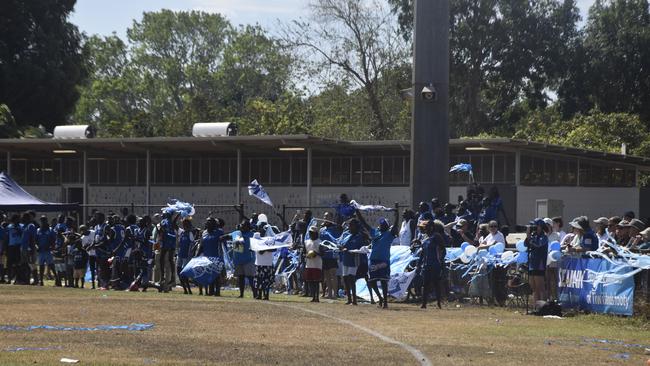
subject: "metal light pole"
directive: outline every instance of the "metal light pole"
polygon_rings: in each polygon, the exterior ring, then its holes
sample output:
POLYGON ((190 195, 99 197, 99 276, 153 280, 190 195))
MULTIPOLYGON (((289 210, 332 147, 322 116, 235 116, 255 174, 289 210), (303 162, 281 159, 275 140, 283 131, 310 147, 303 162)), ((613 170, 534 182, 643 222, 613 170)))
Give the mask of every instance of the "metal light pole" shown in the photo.
POLYGON ((443 202, 448 201, 449 193, 448 177, 449 161, 449 151, 448 144, 449 136, 448 113, 449 65, 449 0, 414 0, 414 51, 413 74, 413 104, 411 134, 410 190, 411 196, 411 205, 415 206, 421 201, 429 202, 434 196, 443 202))

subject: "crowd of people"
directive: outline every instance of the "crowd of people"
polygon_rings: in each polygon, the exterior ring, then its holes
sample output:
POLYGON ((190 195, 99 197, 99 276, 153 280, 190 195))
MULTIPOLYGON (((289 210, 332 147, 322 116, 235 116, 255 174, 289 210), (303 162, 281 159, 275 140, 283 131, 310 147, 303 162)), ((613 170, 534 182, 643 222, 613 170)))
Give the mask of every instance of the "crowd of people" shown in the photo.
MULTIPOLYGON (((409 290, 409 298, 415 297, 424 309, 434 293, 439 307, 450 289, 449 264, 445 262, 446 247, 459 247, 467 243, 481 250, 506 242, 510 225, 497 189, 493 187, 487 193, 479 187, 470 187, 466 199, 459 197, 457 205, 433 200, 419 203, 417 212, 407 209, 400 213, 395 210, 393 219, 381 218, 373 226, 343 193, 338 203, 320 218, 314 218, 310 210, 297 212, 289 223, 280 214, 281 227, 272 226, 265 215, 252 214, 249 218, 237 207, 241 220, 228 231, 224 219, 209 216, 203 222, 171 212, 139 217, 132 214, 119 215, 96 212, 81 226, 73 218, 60 215, 51 221, 46 215, 38 218, 34 212, 5 216, 0 227, 0 283, 44 285, 44 279, 53 279, 55 286, 85 288, 86 268, 90 268, 90 288, 137 291, 152 288, 165 293, 179 285, 185 294, 192 294, 194 286, 191 278, 184 277, 180 271, 197 255, 231 260, 233 280, 242 298, 248 283, 255 298, 268 300, 273 290, 310 297, 312 302, 319 302, 321 295, 330 299, 343 297, 349 305, 357 305, 356 281, 367 280, 371 301, 383 309, 388 307, 388 282, 390 278, 390 248, 394 245, 408 246, 418 259, 410 267, 418 273, 409 290), (293 239, 291 247, 262 251, 251 251, 251 237, 280 233, 290 230, 293 239), (277 274, 285 274, 282 288, 277 286, 277 274)), ((580 253, 597 250, 613 256, 620 247, 642 253, 650 253, 650 229, 629 211, 622 217, 601 218, 591 221, 583 216, 571 221, 565 234, 562 218, 537 218, 528 225, 525 242, 529 255, 527 266, 528 277, 535 301, 557 299, 557 264, 547 260, 549 243, 561 242, 561 250, 568 253, 580 253)), ((220 289, 230 281, 224 270, 212 284, 197 287, 200 295, 220 296, 220 289)), ((495 293, 497 300, 503 297, 495 293)))

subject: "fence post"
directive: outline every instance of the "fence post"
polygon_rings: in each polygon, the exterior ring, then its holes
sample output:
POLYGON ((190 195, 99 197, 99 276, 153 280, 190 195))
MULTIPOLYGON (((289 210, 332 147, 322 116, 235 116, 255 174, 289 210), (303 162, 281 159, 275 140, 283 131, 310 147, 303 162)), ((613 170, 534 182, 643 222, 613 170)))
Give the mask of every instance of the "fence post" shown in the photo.
POLYGON ((131 202, 131 208, 130 213, 134 215, 135 215, 135 211, 134 210, 135 206, 133 202, 131 202))
MULTIPOLYGON (((286 204, 282 204, 282 220, 283 226, 286 226, 286 204)), ((287 230, 287 228, 285 227, 283 227, 283 230, 287 230)))
POLYGON ((243 221, 244 219, 244 205, 243 203, 239 203, 239 222, 243 221))

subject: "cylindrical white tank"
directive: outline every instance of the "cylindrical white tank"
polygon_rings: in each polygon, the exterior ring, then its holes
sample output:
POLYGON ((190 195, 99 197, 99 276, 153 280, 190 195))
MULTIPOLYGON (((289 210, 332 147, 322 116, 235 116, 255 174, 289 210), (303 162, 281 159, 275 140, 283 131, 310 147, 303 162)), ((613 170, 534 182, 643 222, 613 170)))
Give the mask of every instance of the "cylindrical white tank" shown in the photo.
POLYGON ((95 130, 93 126, 89 125, 65 125, 61 126, 55 126, 53 133, 53 139, 78 139, 95 138, 95 130))
POLYGON ((216 123, 194 123, 192 130, 192 137, 209 137, 232 136, 237 136, 237 127, 235 123, 229 122, 220 122, 216 123))

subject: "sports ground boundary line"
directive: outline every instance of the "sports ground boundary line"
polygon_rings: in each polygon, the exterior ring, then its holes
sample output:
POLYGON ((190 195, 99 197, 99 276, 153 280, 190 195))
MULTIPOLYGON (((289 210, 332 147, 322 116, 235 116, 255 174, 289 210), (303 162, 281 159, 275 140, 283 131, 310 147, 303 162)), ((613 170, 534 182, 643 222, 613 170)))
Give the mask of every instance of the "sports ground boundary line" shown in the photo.
POLYGON ((387 343, 399 346, 400 347, 410 353, 413 357, 417 359, 418 363, 423 366, 432 366, 431 362, 421 351, 410 345, 399 341, 393 338, 389 337, 369 328, 364 327, 349 320, 341 318, 328 314, 305 308, 274 302, 263 302, 270 305, 298 310, 334 320, 340 323, 351 326, 377 338, 387 343))

